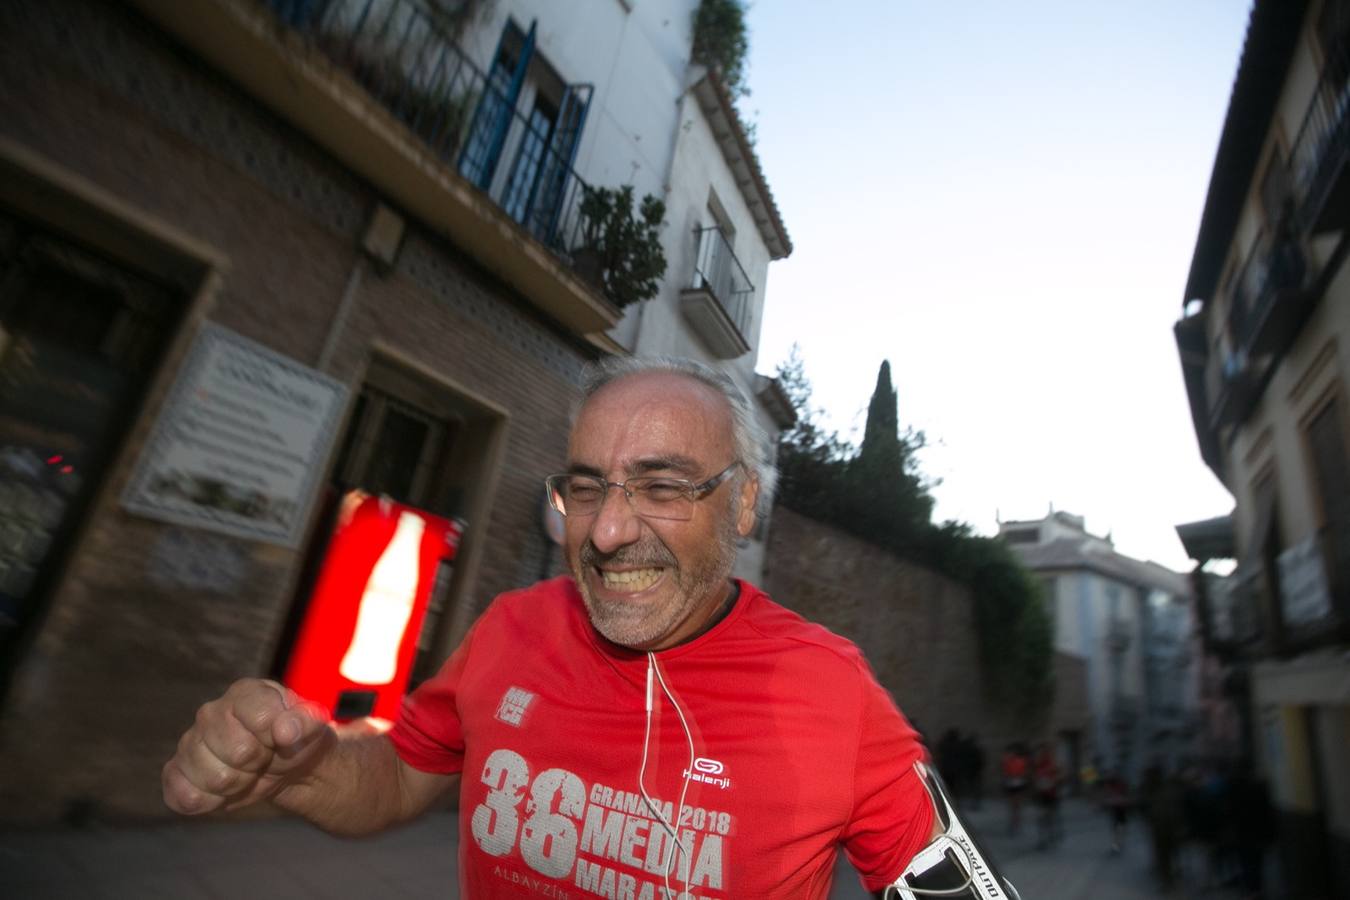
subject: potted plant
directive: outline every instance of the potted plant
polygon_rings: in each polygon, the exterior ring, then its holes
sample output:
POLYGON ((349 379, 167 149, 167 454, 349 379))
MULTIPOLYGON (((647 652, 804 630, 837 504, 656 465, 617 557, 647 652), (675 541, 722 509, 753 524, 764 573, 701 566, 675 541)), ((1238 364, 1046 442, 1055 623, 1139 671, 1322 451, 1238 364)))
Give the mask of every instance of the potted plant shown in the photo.
POLYGON ((608 300, 619 308, 655 296, 667 266, 659 236, 665 212, 664 202, 650 194, 644 196, 635 215, 633 186, 626 185, 616 189, 586 187, 580 208, 582 243, 573 253, 574 267, 578 274, 595 286, 608 300))

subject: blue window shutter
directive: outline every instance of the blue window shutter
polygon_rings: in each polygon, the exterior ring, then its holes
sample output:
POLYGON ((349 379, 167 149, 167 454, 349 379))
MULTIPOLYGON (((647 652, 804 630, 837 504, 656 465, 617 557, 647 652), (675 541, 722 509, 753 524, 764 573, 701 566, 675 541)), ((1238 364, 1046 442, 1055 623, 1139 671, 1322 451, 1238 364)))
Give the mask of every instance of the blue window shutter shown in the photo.
POLYGON ((520 33, 519 27, 509 21, 504 29, 474 117, 474 122, 459 161, 459 172, 481 189, 488 190, 499 160, 519 94, 534 50, 538 22, 532 22, 514 67, 509 70, 503 54, 504 46, 509 36, 520 33))

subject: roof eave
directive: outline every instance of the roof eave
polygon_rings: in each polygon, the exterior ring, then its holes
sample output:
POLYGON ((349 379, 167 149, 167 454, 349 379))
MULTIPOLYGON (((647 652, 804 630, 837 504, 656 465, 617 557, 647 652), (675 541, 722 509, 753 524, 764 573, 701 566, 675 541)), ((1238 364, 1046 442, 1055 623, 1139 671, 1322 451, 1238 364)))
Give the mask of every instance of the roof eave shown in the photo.
POLYGON ((1307 0, 1256 0, 1252 9, 1243 50, 1215 157, 1182 305, 1196 299, 1207 301, 1215 289, 1263 148, 1294 50, 1307 6, 1307 0))
POLYGON ((773 260, 783 259, 791 254, 793 247, 759 161, 727 88, 715 70, 709 68, 694 86, 693 91, 701 109, 713 127, 714 136, 752 215, 773 260))

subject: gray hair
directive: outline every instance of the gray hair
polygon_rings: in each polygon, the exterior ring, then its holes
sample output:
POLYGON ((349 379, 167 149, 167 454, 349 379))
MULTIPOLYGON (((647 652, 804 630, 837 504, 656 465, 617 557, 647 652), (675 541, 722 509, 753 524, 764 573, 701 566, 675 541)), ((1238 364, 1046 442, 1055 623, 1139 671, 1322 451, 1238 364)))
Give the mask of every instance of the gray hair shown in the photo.
POLYGON ((582 405, 606 385, 623 378, 645 373, 666 373, 686 376, 712 389, 725 399, 730 409, 732 422, 732 444, 737 457, 760 484, 760 503, 767 503, 772 496, 777 475, 766 433, 756 419, 754 408, 734 380, 725 373, 696 360, 680 357, 611 357, 587 366, 582 376, 582 405))

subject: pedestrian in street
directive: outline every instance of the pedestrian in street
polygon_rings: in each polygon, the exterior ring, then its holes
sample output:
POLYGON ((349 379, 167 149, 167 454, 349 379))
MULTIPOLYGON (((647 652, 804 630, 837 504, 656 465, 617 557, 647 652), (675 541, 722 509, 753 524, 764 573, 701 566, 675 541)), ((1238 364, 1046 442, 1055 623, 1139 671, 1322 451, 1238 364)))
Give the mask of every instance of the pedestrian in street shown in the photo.
POLYGON ((1078 774, 1078 787, 1075 793, 1081 793, 1092 799, 1096 794, 1101 780, 1100 772, 1098 766, 1091 762, 1086 762, 1080 768, 1078 774))
POLYGON ((1030 783, 1030 761, 1023 746, 1012 742, 1005 749, 1000 762, 1002 786, 1009 810, 1008 827, 1008 835, 1015 835, 1020 831, 1021 808, 1030 783))
POLYGON ((1102 802, 1108 814, 1111 824, 1111 852, 1116 855, 1122 852, 1126 829, 1128 814, 1131 803, 1128 786, 1124 779, 1118 772, 1112 771, 1101 780, 1101 792, 1102 802))
POLYGON ((1154 873, 1162 890, 1171 890, 1176 881, 1176 856, 1184 835, 1184 813, 1182 791, 1178 780, 1170 775, 1161 763, 1154 762, 1145 771, 1140 790, 1140 801, 1149 828, 1152 844, 1154 873))
POLYGON ((773 479, 752 409, 732 380, 690 361, 622 359, 591 372, 571 433, 565 471, 546 479, 549 501, 564 518, 564 545, 571 575, 501 595, 492 602, 438 674, 411 693, 391 731, 330 724, 326 712, 274 682, 245 679, 202 708, 163 771, 164 799, 173 810, 192 815, 268 801, 337 834, 373 833, 417 816, 449 792, 459 796, 461 895, 475 900, 543 895, 667 896, 707 893, 740 898, 826 898, 841 844, 869 891, 883 891, 938 829, 931 803, 914 765, 925 756, 915 735, 856 647, 778 605, 755 586, 730 577, 737 542, 753 531, 759 494, 773 479))
POLYGON ((954 728, 948 728, 939 740, 936 749, 936 763, 939 773, 951 794, 958 801, 965 796, 965 786, 961 732, 954 728))
POLYGON ((970 799, 971 807, 976 810, 980 809, 982 804, 984 771, 986 764, 986 754, 977 734, 971 733, 965 739, 963 749, 966 772, 966 778, 970 799))
POLYGON ((1052 744, 1048 741, 1041 744, 1033 764, 1033 786, 1038 809, 1038 848, 1046 849, 1062 840, 1062 823, 1060 815, 1060 795, 1063 779, 1063 775, 1052 744))
POLYGON ((1198 765, 1191 765, 1182 775, 1182 799, 1185 823, 1185 840, 1193 855, 1199 857, 1198 868, 1204 888, 1217 888, 1223 881, 1222 826, 1222 793, 1224 787, 1217 772, 1198 765))
POLYGON ((1239 866, 1239 880, 1244 900, 1261 900, 1265 897, 1264 886, 1264 867, 1266 855, 1277 834, 1276 823, 1267 785, 1257 774, 1250 760, 1243 759, 1239 764, 1230 785, 1230 803, 1229 808, 1234 826, 1234 844, 1239 866))

